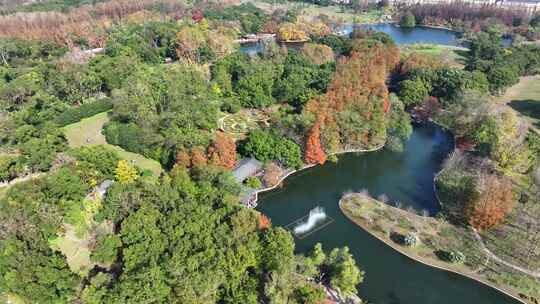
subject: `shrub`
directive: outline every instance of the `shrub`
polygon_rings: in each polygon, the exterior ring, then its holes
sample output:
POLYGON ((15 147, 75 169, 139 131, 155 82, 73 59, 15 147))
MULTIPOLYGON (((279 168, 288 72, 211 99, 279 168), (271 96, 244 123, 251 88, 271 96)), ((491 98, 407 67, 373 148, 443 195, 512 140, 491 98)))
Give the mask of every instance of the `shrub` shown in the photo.
POLYGON ((262 183, 261 182, 257 177, 251 176, 245 180, 245 185, 250 188, 257 189, 261 188, 262 187, 262 183))
POLYGON ((237 113, 242 107, 238 99, 234 98, 226 98, 228 99, 224 100, 221 106, 221 110, 232 114, 237 113))
POLYGON ((394 241, 396 243, 405 246, 409 247, 413 247, 417 245, 418 243, 418 238, 415 234, 411 233, 406 234, 408 235, 403 235, 399 233, 395 232, 391 232, 390 235, 390 239, 394 241))
POLYGON ((278 161, 289 168, 300 168, 303 164, 301 156, 301 150, 299 145, 289 139, 277 135, 270 132, 257 130, 250 134, 248 138, 243 145, 240 146, 240 151, 242 155, 255 157, 257 159, 264 162, 274 160, 278 161))
POLYGON ((18 162, 17 163, 18 158, 14 156, 6 156, 4 157, 0 157, 0 182, 9 181, 17 177, 23 170, 23 169, 18 162))
POLYGON ((464 254, 462 252, 455 250, 451 250, 447 251, 443 250, 438 250, 436 253, 437 257, 442 260, 449 263, 455 264, 459 264, 464 263, 466 258, 464 254))
POLYGON ((75 108, 72 108, 61 114, 54 120, 60 126, 65 126, 69 124, 75 123, 79 121, 84 118, 90 117, 92 116, 112 109, 113 105, 110 99, 106 98, 91 103, 87 103, 75 108))
POLYGON ((404 237, 403 241, 405 246, 411 247, 415 247, 418 243, 418 238, 415 234, 411 233, 409 233, 404 237))

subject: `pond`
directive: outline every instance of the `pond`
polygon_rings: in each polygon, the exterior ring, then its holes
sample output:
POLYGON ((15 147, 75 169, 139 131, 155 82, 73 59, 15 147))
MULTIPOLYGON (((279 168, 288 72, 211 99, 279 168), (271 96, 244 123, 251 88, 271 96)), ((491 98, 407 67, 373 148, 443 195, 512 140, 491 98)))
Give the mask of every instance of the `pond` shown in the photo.
MULTIPOLYGON (((459 44, 460 33, 453 31, 444 29, 418 26, 413 28, 402 28, 391 23, 382 23, 380 24, 370 24, 356 25, 363 28, 377 31, 381 31, 388 34, 398 45, 405 44, 423 43, 449 45, 450 46, 458 46, 459 44)), ((252 55, 259 53, 262 51, 260 43, 249 43, 241 45, 240 50, 245 53, 252 55)), ((351 24, 343 26, 343 34, 350 34, 352 31, 355 25, 351 24)))
POLYGON ((492 304, 519 303, 518 301, 480 283, 459 275, 435 269, 414 261, 398 253, 351 222, 342 214, 338 206, 338 201, 344 192, 366 189, 375 197, 385 193, 392 202, 399 201, 404 207, 411 206, 418 210, 424 209, 434 215, 440 208, 434 196, 433 178, 453 146, 452 136, 436 125, 417 125, 402 154, 384 150, 360 154, 343 154, 337 163, 328 163, 298 173, 286 179, 282 188, 260 195, 258 210, 269 216, 275 226, 285 226, 306 215, 317 206, 323 207, 327 216, 334 221, 301 239, 295 239, 297 252, 307 252, 319 241, 326 250, 336 247, 348 246, 360 267, 367 273, 365 279, 359 288, 359 294, 364 299, 377 304, 450 304, 461 303, 492 304))
MULTIPOLYGON (((460 33, 446 29, 420 26, 418 26, 411 28, 404 28, 392 23, 382 23, 378 24, 370 24, 358 25, 360 28, 383 32, 389 35, 398 45, 405 44, 417 44, 421 43, 432 44, 437 44, 453 46, 458 46, 461 35, 460 33)), ((351 24, 344 26, 344 32, 349 35, 352 31, 355 25, 351 24)))

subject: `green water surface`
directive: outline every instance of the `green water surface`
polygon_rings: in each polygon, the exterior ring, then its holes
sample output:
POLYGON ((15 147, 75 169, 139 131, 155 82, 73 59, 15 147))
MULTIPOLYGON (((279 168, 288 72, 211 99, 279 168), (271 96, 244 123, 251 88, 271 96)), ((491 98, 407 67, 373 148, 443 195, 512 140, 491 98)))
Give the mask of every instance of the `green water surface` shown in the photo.
POLYGON ((386 194, 392 202, 400 201, 403 206, 414 206, 417 210, 426 209, 432 214, 436 214, 440 208, 434 196, 433 177, 440 169, 442 163, 453 148, 452 136, 435 125, 416 126, 403 154, 386 151, 342 155, 337 163, 329 163, 303 171, 286 179, 282 188, 260 195, 258 210, 270 217, 274 225, 285 226, 309 213, 313 207, 322 206, 329 217, 333 219, 332 223, 302 239, 295 239, 297 252, 304 252, 311 249, 315 243, 320 242, 326 250, 336 247, 348 246, 357 262, 366 273, 365 281, 359 286, 360 296, 371 303, 382 304, 492 304, 519 303, 518 301, 478 282, 459 275, 429 267, 403 256, 367 233, 347 219, 339 210, 338 201, 344 192, 366 189, 374 196, 386 194))

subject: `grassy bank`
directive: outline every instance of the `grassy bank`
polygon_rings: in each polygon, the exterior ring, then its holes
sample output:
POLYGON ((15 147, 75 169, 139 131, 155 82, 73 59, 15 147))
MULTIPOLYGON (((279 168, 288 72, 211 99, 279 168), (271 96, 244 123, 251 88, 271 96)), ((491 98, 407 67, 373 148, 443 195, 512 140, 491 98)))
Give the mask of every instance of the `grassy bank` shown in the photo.
POLYGON ((108 144, 105 137, 101 132, 104 124, 109 121, 108 113, 104 112, 88 118, 83 119, 79 122, 64 127, 65 134, 69 143, 70 147, 76 148, 86 145, 103 145, 108 148, 115 151, 119 156, 121 158, 133 163, 137 166, 144 170, 149 170, 153 172, 154 176, 159 176, 163 170, 159 162, 145 157, 139 154, 129 152, 117 146, 108 144))
POLYGON ((436 57, 445 63, 452 67, 460 68, 464 68, 464 62, 465 58, 462 54, 468 49, 461 47, 444 45, 436 44, 410 44, 400 46, 401 54, 406 56, 413 53, 430 56, 436 57))
POLYGON ((362 228, 401 253, 413 259, 428 265, 454 272, 467 276, 499 289, 517 298, 524 299, 523 295, 536 298, 540 297, 540 291, 532 287, 539 284, 534 278, 514 271, 504 265, 498 263, 489 258, 468 228, 453 225, 441 218, 436 218, 420 216, 409 211, 402 210, 376 200, 365 194, 351 194, 343 197, 340 201, 340 208, 347 217, 362 228), (442 252, 451 252, 462 252, 465 257, 463 263, 451 263, 440 258, 442 252), (418 240, 416 246, 409 246, 403 245, 395 240, 408 235, 415 235, 418 240))
POLYGON ((540 127, 540 75, 523 77, 522 76, 519 83, 509 88, 504 95, 497 98, 497 101, 506 104, 519 113, 526 120, 539 130, 540 127))

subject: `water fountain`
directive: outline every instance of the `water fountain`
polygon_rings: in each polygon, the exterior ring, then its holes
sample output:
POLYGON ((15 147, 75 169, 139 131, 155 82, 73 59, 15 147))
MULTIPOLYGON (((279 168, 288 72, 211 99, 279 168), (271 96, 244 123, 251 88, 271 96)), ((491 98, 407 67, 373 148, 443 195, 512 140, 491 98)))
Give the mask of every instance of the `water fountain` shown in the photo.
POLYGON ((323 221, 327 218, 327 216, 324 210, 325 209, 321 207, 317 207, 311 210, 310 210, 309 214, 306 220, 299 223, 293 230, 295 235, 302 235, 308 232, 312 229, 319 223, 323 221))

